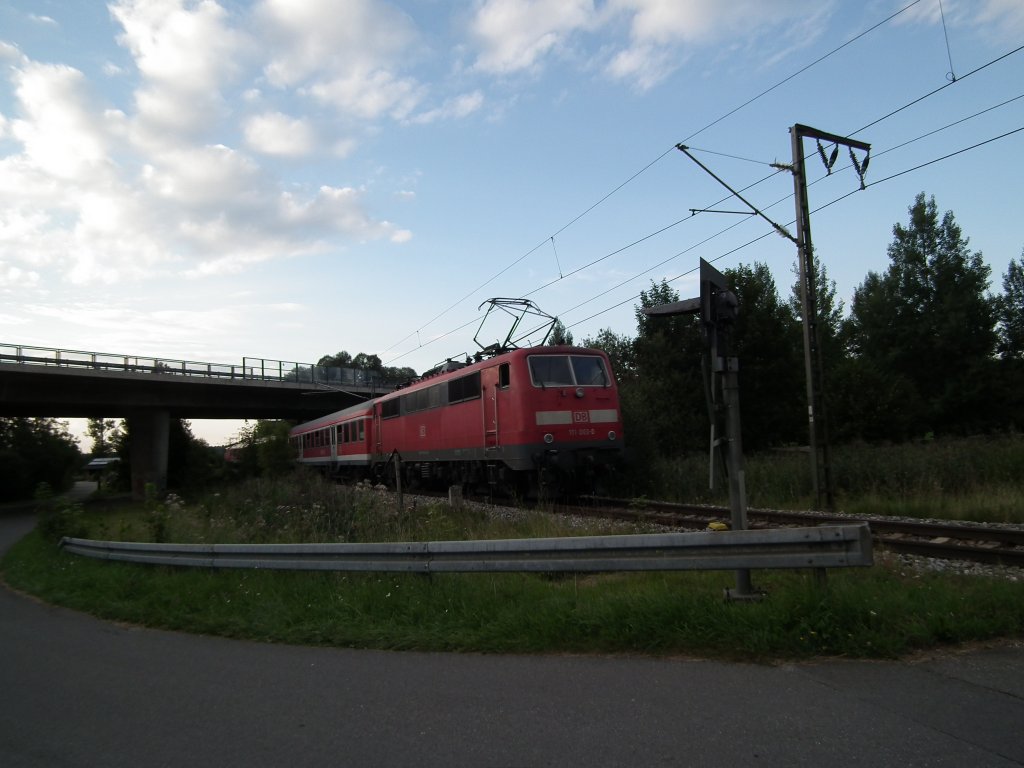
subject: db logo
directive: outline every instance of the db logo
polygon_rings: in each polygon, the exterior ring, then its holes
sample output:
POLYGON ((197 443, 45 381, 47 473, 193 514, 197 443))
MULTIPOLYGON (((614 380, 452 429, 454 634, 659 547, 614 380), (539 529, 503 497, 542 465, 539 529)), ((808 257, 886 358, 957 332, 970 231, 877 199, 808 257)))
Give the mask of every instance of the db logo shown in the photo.
POLYGON ((589 423, 589 411, 573 411, 573 419, 574 423, 589 423))

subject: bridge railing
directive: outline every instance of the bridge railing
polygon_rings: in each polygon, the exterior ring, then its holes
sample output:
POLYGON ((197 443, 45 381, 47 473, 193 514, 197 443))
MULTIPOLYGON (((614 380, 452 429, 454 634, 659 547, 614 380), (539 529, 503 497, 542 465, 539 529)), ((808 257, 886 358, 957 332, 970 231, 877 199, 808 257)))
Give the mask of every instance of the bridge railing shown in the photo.
POLYGON ((335 387, 354 386, 375 389, 380 387, 379 375, 375 372, 358 369, 325 367, 311 364, 258 358, 244 357, 240 365, 62 349, 0 343, 0 365, 9 364, 53 366, 157 375, 179 375, 204 378, 273 381, 318 384, 335 387))

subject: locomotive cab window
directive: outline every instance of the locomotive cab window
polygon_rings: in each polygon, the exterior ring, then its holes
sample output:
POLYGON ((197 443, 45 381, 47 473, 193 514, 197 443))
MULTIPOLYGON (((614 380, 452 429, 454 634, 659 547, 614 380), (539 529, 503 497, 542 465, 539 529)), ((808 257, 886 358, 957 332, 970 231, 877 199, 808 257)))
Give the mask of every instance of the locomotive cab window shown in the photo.
POLYGON ((602 358, 594 356, 570 356, 577 385, 586 386, 609 386, 609 379, 602 358))
POLYGON ((508 388, 510 384, 510 363, 503 363, 499 365, 498 374, 498 386, 501 388, 508 388))
POLYGON ((537 355, 528 358, 531 377, 533 384, 540 387, 559 386, 609 386, 610 380, 602 358, 591 355, 575 355, 571 356, 559 355, 537 355))

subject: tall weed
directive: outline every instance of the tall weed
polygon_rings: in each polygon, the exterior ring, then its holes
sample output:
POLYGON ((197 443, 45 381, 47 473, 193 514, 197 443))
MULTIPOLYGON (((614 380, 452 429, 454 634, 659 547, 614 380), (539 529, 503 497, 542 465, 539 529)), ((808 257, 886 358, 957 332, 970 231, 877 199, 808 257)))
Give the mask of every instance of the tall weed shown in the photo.
MULTIPOLYGON (((1013 434, 1005 436, 921 441, 896 445, 849 444, 832 449, 832 474, 838 507, 847 512, 1018 522, 1024 522, 1024 437, 1013 434)), ((810 455, 804 450, 762 452, 746 457, 746 484, 748 503, 754 507, 807 508, 813 506, 810 455)), ((709 463, 707 454, 690 454, 680 458, 664 459, 655 468, 655 487, 649 495, 689 503, 727 503, 727 484, 720 474, 715 492, 708 488, 709 463)))

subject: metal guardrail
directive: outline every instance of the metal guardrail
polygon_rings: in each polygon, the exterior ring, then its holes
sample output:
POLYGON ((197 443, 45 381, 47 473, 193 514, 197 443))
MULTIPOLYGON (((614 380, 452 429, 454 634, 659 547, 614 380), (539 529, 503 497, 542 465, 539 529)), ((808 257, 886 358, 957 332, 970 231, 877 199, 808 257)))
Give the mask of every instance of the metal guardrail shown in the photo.
POLYGON ((381 383, 377 372, 358 369, 320 366, 311 364, 258 358, 243 357, 242 365, 181 360, 6 344, 0 343, 0 364, 17 364, 51 366, 161 375, 181 375, 207 378, 307 383, 331 386, 349 386, 380 387, 381 383))
POLYGON ((873 562, 871 537, 867 523, 852 525, 834 525, 805 528, 503 540, 390 543, 279 544, 173 544, 102 541, 65 537, 60 544, 65 551, 94 558, 160 565, 219 568, 388 572, 565 572, 803 568, 870 566, 873 562))

